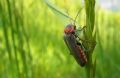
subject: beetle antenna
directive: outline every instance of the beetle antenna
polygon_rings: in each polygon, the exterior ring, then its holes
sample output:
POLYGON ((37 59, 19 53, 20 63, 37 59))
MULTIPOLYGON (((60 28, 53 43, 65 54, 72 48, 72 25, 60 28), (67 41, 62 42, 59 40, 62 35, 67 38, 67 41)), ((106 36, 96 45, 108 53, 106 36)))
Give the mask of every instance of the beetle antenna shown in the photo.
POLYGON ((76 21, 76 20, 79 14, 82 9, 81 7, 79 10, 80 11, 78 11, 76 16, 74 20, 74 26, 76 21))
MULTIPOLYGON (((68 11, 68 9, 66 9, 66 12, 69 18, 70 15, 68 11)), ((69 21, 74 21, 74 19, 72 18, 70 18, 69 21)))

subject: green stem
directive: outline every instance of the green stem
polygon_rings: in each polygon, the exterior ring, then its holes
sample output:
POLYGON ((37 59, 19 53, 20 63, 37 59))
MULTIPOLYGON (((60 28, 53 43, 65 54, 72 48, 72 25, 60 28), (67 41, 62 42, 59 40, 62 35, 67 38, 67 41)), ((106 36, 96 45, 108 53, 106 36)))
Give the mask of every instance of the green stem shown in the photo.
POLYGON ((9 29, 8 23, 6 22, 7 18, 5 14, 6 14, 5 10, 4 7, 5 9, 4 4, 5 4, 4 1, 0 1, 0 12, 1 10, 0 15, 1 19, 3 28, 3 33, 5 41, 5 45, 7 50, 6 51, 8 52, 9 62, 8 60, 9 64, 10 65, 6 65, 9 67, 10 71, 10 73, 8 71, 8 76, 10 74, 10 77, 14 77, 15 76, 11 73, 14 67, 13 66, 12 50, 10 45, 9 36, 8 32, 9 33, 8 29, 9 29))
POLYGON ((87 78, 94 78, 95 76, 94 77, 95 73, 95 69, 94 71, 96 64, 95 66, 96 62, 93 64, 92 55, 95 47, 95 43, 96 41, 95 40, 96 34, 93 34, 94 27, 95 17, 95 10, 94 12, 95 4, 95 0, 85 0, 85 4, 86 16, 86 29, 84 33, 85 39, 86 40, 91 41, 89 42, 83 42, 83 44, 87 50, 90 50, 86 53, 87 55, 88 62, 86 66, 87 78))
POLYGON ((20 78, 20 69, 19 69, 18 54, 17 54, 17 49, 15 48, 16 44, 15 43, 17 41, 15 40, 15 34, 14 34, 15 29, 14 29, 13 19, 12 18, 13 17, 13 11, 12 10, 14 9, 12 7, 14 7, 15 4, 14 2, 12 3, 12 0, 10 4, 10 1, 9 0, 6 0, 7 1, 8 13, 9 15, 10 28, 11 28, 11 37, 12 37, 12 42, 13 42, 13 49, 15 50, 13 52, 14 52, 14 56, 15 56, 16 68, 17 68, 17 77, 20 78), (13 5, 12 5, 13 4, 13 5))

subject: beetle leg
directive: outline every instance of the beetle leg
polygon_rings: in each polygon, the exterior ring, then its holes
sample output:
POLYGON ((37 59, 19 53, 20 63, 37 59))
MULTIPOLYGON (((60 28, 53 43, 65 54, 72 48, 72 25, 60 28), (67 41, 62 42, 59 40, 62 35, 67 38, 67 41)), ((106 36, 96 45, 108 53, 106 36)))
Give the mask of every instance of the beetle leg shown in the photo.
POLYGON ((78 31, 82 31, 85 30, 86 26, 82 27, 84 28, 78 29, 77 28, 76 32, 78 31))

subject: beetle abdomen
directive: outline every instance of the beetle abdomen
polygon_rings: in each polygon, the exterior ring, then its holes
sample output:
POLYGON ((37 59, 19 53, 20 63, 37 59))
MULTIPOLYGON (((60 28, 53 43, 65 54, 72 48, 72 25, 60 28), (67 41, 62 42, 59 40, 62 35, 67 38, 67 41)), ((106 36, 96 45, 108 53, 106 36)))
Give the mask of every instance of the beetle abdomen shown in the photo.
POLYGON ((64 36, 64 40, 70 51, 70 55, 71 53, 79 65, 80 64, 82 66, 83 66, 87 63, 87 59, 85 54, 84 51, 83 51, 81 46, 77 44, 77 42, 75 36, 72 34, 65 34, 64 36))

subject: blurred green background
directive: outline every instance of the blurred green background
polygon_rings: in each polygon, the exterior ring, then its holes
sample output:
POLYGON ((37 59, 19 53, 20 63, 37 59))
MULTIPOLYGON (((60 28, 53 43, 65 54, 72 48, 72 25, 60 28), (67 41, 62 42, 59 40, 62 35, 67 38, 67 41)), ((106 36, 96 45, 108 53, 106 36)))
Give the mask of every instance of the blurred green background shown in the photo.
MULTIPOLYGON (((47 6, 44 0, 0 0, 0 78, 86 78, 86 73, 85 68, 80 67, 76 62, 74 59, 70 54, 63 40, 63 34, 64 27, 68 24, 72 21, 68 18, 66 18, 58 13, 51 10, 51 8, 47 6)), ((94 57, 96 57, 97 64, 96 65, 96 78, 120 78, 120 59, 119 61, 120 55, 120 39, 119 41, 120 33, 120 12, 111 10, 108 10, 100 7, 100 0, 96 0, 96 8, 95 13, 96 19, 95 23, 97 35, 97 43, 96 47, 94 51, 94 57)), ((60 8, 57 9, 69 13, 67 14, 73 18, 75 18, 76 15, 80 7, 83 7, 78 17, 77 22, 80 26, 84 26, 85 24, 85 15, 84 4, 82 0, 50 0, 50 4, 51 4, 60 8)))

